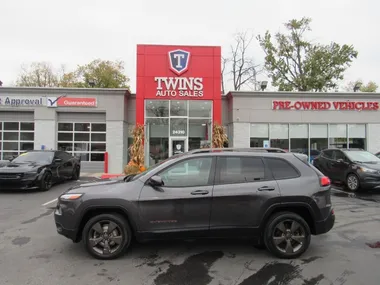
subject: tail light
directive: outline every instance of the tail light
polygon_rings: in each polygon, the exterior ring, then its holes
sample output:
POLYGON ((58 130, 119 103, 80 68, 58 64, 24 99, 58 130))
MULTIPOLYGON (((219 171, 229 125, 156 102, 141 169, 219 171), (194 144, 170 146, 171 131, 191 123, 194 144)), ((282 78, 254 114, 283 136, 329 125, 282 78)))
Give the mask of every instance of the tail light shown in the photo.
POLYGON ((320 176, 320 184, 323 188, 324 187, 331 185, 331 183, 330 179, 326 176, 322 176, 321 178, 320 176))

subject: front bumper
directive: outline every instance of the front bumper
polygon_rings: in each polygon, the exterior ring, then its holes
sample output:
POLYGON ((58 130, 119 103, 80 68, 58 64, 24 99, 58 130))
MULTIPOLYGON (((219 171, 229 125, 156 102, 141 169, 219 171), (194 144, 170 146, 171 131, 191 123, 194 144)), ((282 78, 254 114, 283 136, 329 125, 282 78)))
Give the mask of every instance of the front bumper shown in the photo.
POLYGON ((376 188, 380 189, 380 175, 369 174, 365 173, 367 174, 362 173, 359 177, 360 181, 360 184, 361 188, 368 189, 376 189, 376 188))
POLYGON ((29 190, 38 189, 39 187, 39 181, 37 173, 36 175, 32 175, 25 177, 17 179, 8 179, 0 178, 0 188, 3 190, 29 190))
POLYGON ((326 233, 330 231, 333 227, 335 223, 335 217, 334 210, 331 210, 330 214, 329 215, 325 220, 319 221, 315 223, 315 235, 318 235, 326 233))
POLYGON ((62 235, 71 240, 74 242, 78 242, 78 229, 73 225, 77 225, 75 223, 75 218, 73 214, 74 213, 73 209, 74 208, 68 207, 68 205, 64 203, 60 203, 60 201, 58 201, 56 208, 54 212, 54 218, 58 234, 62 235))

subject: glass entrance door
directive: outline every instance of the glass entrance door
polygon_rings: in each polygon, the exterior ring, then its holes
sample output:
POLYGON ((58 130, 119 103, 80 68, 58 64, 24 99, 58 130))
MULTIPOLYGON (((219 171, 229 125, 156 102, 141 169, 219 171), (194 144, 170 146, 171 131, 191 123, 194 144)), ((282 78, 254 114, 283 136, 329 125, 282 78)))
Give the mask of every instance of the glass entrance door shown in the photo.
POLYGON ((174 155, 183 153, 188 151, 188 147, 187 138, 179 137, 170 137, 169 146, 169 155, 170 157, 174 155))

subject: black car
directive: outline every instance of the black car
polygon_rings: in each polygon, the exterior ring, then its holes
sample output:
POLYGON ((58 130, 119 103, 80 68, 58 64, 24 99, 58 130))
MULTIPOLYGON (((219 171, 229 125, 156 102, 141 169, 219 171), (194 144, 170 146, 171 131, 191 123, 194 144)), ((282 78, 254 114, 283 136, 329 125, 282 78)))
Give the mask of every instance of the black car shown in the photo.
POLYGON ((360 149, 326 149, 321 152, 319 156, 314 159, 313 165, 333 181, 344 183, 349 190, 354 192, 361 189, 380 188, 380 159, 371 153, 360 149))
POLYGON ((77 180, 80 175, 80 158, 73 157, 69 153, 62 151, 57 151, 51 150, 47 151, 29 151, 22 154, 6 163, 0 164, 0 189, 39 189, 43 191, 49 190, 54 183, 67 179, 77 180))
POLYGON ((256 245, 267 249, 279 258, 295 258, 303 254, 309 246, 312 236, 327 233, 334 227, 335 216, 331 201, 330 180, 308 162, 303 154, 277 153, 249 149, 241 150, 201 149, 174 156, 137 175, 129 175, 123 179, 84 184, 69 189, 59 197, 54 216, 58 233, 76 242, 83 241, 88 252, 98 259, 112 259, 121 256, 128 248, 133 240, 144 241, 159 239, 183 239, 240 237, 249 239, 256 245))

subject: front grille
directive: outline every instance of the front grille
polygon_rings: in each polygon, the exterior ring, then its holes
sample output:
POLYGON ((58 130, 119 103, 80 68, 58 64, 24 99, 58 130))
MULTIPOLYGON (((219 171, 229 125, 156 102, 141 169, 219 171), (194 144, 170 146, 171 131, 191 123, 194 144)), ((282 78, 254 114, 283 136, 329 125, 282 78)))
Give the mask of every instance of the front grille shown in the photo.
POLYGON ((24 175, 24 173, 0 173, 0 179, 19 179, 23 177, 24 175))

